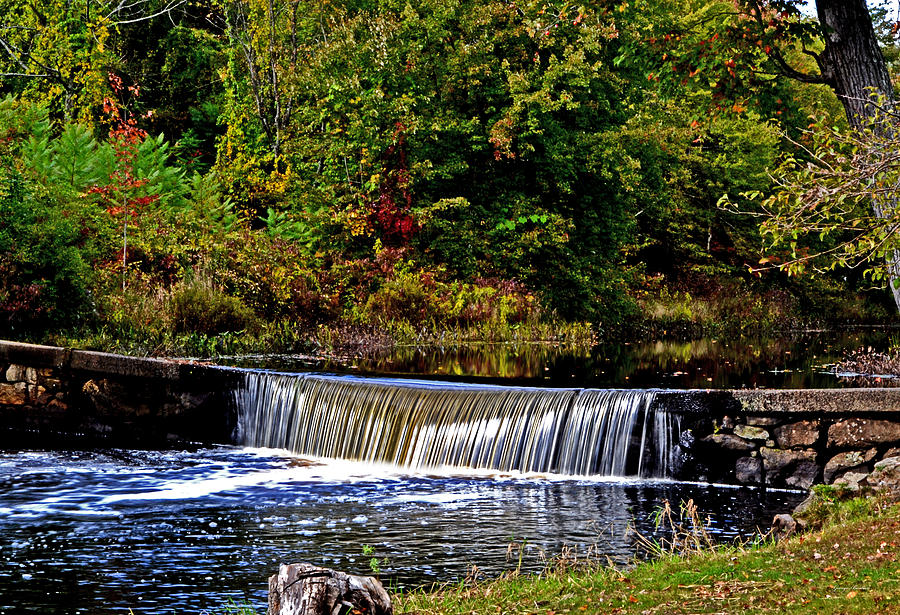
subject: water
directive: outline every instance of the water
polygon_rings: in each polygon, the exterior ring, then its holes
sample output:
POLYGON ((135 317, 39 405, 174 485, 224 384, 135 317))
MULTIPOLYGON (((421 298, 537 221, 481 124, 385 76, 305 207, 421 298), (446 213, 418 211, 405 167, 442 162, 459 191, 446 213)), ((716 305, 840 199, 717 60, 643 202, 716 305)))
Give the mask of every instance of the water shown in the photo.
POLYGON ((382 379, 364 379, 310 374, 246 373, 246 384, 236 395, 239 417, 238 441, 244 445, 281 448, 305 455, 380 463, 416 469, 446 466, 528 472, 551 472, 571 475, 640 476, 667 477, 678 420, 653 407, 654 391, 623 390, 550 389, 485 386, 382 379))
POLYGON ((531 571, 540 566, 538 552, 557 553, 565 543, 584 553, 591 544, 621 563, 630 560, 635 545, 624 529, 633 520, 643 533, 654 534, 650 515, 664 498, 674 502, 691 498, 714 514, 712 530, 721 540, 750 533, 758 526, 767 527, 774 513, 788 511, 804 494, 651 481, 579 479, 511 473, 416 473, 378 465, 303 459, 271 451, 226 447, 193 451, 163 452, 130 451, 0 452, 0 613, 73 613, 196 613, 246 598, 261 610, 266 600, 266 580, 281 562, 305 561, 359 573, 368 573, 368 556, 363 556, 363 544, 373 547, 388 581, 406 587, 463 578, 474 564, 488 577, 516 566, 505 558, 510 539, 529 541, 524 563, 531 571))
POLYGON ((379 374, 406 377, 492 382, 548 387, 637 388, 823 388, 859 385, 852 381, 836 377, 830 370, 832 366, 849 352, 868 347, 882 352, 897 343, 898 330, 873 328, 841 331, 809 331, 782 337, 742 337, 735 339, 706 338, 689 340, 660 339, 629 343, 604 343, 590 349, 574 349, 552 344, 482 344, 445 348, 400 347, 372 355, 326 359, 295 356, 257 356, 217 359, 222 362, 241 366, 303 371, 316 370, 367 375, 379 374))

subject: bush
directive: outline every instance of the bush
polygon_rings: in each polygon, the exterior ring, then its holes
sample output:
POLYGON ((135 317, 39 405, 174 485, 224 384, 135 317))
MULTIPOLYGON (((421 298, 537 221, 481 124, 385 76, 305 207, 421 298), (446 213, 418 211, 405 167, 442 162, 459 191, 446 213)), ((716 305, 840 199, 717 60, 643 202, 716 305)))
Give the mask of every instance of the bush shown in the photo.
POLYGON ((190 332, 208 334, 246 330, 255 324, 255 314, 239 298, 228 295, 208 277, 203 275, 196 275, 190 277, 175 288, 170 299, 170 307, 174 331, 182 333, 190 332))

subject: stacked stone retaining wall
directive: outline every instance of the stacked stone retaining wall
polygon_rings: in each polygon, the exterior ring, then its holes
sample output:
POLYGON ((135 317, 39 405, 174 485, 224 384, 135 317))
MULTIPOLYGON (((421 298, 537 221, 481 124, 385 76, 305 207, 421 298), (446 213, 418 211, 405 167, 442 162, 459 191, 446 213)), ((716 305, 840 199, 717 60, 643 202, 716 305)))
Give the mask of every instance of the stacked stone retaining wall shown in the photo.
POLYGON ((0 341, 0 445, 7 448, 73 446, 131 446, 152 447, 183 446, 189 443, 229 443, 234 422, 231 394, 238 377, 235 373, 198 364, 132 357, 0 341))
POLYGON ((878 461, 900 455, 900 389, 820 389, 788 390, 689 391, 663 392, 658 395, 659 402, 670 411, 682 415, 680 440, 674 451, 678 479, 785 488, 807 488, 814 484, 839 482, 844 476, 870 472, 878 461))

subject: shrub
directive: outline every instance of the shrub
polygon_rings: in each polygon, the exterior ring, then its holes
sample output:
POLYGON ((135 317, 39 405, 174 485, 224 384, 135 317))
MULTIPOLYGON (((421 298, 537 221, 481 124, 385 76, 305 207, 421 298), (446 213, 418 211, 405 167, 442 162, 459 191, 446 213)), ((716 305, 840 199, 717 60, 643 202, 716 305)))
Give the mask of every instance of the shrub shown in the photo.
POLYGON ((174 288, 170 301, 173 327, 176 332, 191 332, 209 334, 244 330, 252 327, 256 319, 252 310, 236 297, 228 295, 208 277, 203 275, 193 275, 174 288))

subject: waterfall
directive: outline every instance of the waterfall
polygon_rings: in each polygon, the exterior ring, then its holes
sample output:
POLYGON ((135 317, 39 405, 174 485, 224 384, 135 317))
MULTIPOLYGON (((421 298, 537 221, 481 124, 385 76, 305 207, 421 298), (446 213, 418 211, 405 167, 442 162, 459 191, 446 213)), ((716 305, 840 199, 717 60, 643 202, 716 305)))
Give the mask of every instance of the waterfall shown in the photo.
POLYGON ((654 391, 631 390, 547 389, 345 377, 316 374, 286 374, 248 371, 244 387, 235 393, 239 415, 236 441, 247 446, 285 449, 301 455, 391 464, 408 468, 435 468, 443 466, 574 475, 633 476, 668 476, 673 441, 677 440, 677 425, 668 413, 654 409, 654 391))

